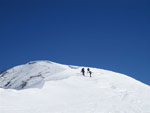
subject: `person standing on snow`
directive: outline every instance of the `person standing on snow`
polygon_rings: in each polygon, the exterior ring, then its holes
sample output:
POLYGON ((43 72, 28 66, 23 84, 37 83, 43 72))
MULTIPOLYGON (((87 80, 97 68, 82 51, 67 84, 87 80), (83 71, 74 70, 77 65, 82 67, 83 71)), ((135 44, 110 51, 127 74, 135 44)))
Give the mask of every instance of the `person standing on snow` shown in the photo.
POLYGON ((92 76, 91 77, 92 73, 88 67, 87 72, 88 74, 89 72, 90 76, 91 78, 92 76))
POLYGON ((85 71, 83 67, 81 70, 83 76, 85 76, 85 71))
POLYGON ((91 75, 93 74, 91 73, 93 72, 89 71, 90 77, 93 77, 91 75))

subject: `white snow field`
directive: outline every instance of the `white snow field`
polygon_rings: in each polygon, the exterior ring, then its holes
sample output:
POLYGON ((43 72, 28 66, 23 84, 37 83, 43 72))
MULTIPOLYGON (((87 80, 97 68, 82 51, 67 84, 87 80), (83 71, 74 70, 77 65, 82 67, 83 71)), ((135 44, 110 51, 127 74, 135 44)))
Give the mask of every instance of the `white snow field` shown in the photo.
MULTIPOLYGON (((80 72, 82 67, 74 66, 63 65, 48 61, 36 61, 34 62, 30 62, 24 65, 18 66, 4 72, 0 76, 0 113, 150 113, 150 87, 132 78, 125 75, 105 70, 93 68, 90 68, 93 73, 91 79, 86 71, 84 78, 80 72)), ((86 69, 88 67, 83 67, 86 69)))

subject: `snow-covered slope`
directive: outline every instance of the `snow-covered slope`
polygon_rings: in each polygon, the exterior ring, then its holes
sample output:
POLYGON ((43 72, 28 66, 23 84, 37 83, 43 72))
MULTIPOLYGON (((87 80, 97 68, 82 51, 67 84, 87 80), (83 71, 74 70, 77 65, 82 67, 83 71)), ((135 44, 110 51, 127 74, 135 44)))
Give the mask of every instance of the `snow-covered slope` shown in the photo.
MULTIPOLYGON (((82 67, 74 66, 63 65, 48 61, 36 61, 34 62, 30 62, 24 65, 18 66, 4 72, 0 76, 0 113, 150 113, 150 87, 132 78, 125 75, 109 71, 94 68, 90 68, 93 73, 90 79, 88 72, 84 78, 81 74, 80 71, 82 67)), ((87 69, 87 67, 84 68, 87 69)))
POLYGON ((45 80, 44 79, 58 73, 63 71, 66 70, 66 66, 65 65, 61 65, 53 62, 47 61, 32 61, 34 62, 30 62, 24 65, 18 66, 4 72, 0 75, 0 86, 1 88, 12 89, 22 89, 34 87, 42 87, 45 82, 45 80))

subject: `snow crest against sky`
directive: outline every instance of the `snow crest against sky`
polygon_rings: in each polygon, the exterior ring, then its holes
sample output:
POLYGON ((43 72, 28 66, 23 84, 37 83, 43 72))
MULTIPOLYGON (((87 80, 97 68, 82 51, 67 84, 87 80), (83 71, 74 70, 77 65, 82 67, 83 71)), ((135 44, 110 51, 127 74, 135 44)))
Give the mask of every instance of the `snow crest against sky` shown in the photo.
POLYGON ((114 1, 110 0, 103 1, 91 0, 82 1, 74 0, 20 0, 2 0, 0 3, 0 49, 1 53, 0 58, 0 70, 4 70, 12 67, 18 65, 25 63, 29 61, 38 60, 49 60, 61 63, 67 64, 82 65, 94 67, 102 68, 126 74, 135 78, 145 83, 150 84, 150 43, 150 4, 149 0, 118 0, 114 1))

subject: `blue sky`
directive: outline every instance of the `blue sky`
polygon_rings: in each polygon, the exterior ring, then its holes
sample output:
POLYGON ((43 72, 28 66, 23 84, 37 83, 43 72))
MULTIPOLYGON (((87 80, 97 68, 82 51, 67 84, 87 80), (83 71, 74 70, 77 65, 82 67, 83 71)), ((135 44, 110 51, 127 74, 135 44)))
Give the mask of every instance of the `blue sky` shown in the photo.
POLYGON ((0 49, 1 53, 0 58, 0 70, 4 70, 12 67, 18 65, 23 64, 30 61, 37 60, 48 60, 60 63, 66 64, 81 65, 94 67, 106 69, 122 73, 130 76, 147 84, 150 84, 150 4, 149 0, 107 0, 103 1, 99 0, 85 0, 87 1, 79 0, 12 0, 0 0, 0 49))

